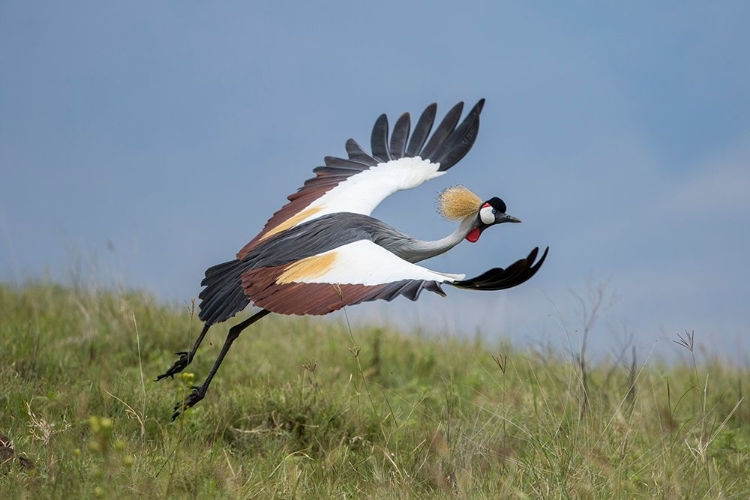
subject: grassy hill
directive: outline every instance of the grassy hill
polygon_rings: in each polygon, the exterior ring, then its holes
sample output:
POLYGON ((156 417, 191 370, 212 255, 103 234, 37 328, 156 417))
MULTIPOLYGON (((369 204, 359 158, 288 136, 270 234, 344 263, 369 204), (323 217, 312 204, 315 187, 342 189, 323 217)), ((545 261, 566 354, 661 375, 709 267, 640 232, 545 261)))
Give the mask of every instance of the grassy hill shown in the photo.
POLYGON ((0 433, 10 440, 0 440, 0 498, 363 498, 750 498, 750 412, 742 394, 750 384, 750 371, 707 358, 671 366, 656 362, 630 367, 612 362, 587 367, 587 394, 583 393, 580 366, 564 353, 515 349, 472 341, 426 338, 373 328, 349 330, 346 325, 316 320, 270 316, 240 335, 203 402, 172 424, 172 405, 208 372, 226 335, 226 325, 215 326, 184 378, 153 383, 153 379, 175 361, 173 351, 188 348, 201 327, 187 306, 167 308, 146 294, 78 291, 52 284, 31 284, 21 287, 0 286, 0 433))

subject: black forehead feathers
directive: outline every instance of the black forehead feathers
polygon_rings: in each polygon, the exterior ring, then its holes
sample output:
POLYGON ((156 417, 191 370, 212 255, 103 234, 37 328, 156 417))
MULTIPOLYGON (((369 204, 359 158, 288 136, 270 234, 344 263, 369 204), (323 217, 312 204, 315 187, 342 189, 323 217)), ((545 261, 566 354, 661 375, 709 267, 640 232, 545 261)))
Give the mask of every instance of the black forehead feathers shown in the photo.
POLYGON ((497 197, 494 197, 487 201, 487 203, 488 203, 499 212, 504 213, 505 213, 507 209, 506 205, 503 200, 497 197))

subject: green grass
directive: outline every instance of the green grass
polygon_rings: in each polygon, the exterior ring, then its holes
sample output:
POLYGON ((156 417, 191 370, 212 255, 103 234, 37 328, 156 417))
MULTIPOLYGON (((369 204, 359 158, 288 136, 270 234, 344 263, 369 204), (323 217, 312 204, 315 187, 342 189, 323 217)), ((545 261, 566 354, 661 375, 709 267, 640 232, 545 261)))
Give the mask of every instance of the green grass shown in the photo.
MULTIPOLYGON (((748 369, 731 366, 716 358, 693 359, 685 346, 686 362, 669 365, 655 361, 636 367, 633 391, 629 368, 604 361, 590 368, 588 404, 581 418, 582 396, 579 369, 568 354, 489 345, 478 340, 424 338, 375 328, 349 330, 346 325, 318 320, 270 316, 240 335, 203 402, 174 424, 170 420, 173 405, 184 393, 188 380, 151 381, 174 362, 173 351, 188 348, 201 327, 186 307, 165 307, 146 294, 77 291, 52 284, 30 284, 21 288, 0 285, 0 433, 12 438, 17 453, 34 461, 32 469, 11 458, 0 466, 0 498, 352 498, 750 498, 750 413, 740 401, 750 378, 748 369)), ((211 367, 228 328, 221 324, 213 329, 189 370, 199 382, 211 367)))

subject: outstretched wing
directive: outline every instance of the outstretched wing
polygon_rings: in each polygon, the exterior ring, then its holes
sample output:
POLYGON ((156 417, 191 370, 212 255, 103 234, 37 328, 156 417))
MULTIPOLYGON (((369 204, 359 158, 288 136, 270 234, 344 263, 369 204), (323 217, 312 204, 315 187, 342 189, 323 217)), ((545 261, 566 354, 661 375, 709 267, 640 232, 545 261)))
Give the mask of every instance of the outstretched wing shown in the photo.
POLYGON ((320 315, 326 314, 346 306, 381 299, 389 301, 400 295, 415 301, 424 288, 444 296, 439 284, 463 279, 464 275, 454 275, 435 272, 421 266, 409 263, 369 240, 359 240, 323 253, 280 266, 255 268, 243 273, 241 281, 245 296, 257 306, 276 313, 301 315, 305 314, 320 315))
POLYGON ((432 135, 430 133, 435 120, 437 105, 433 103, 427 107, 420 117, 410 136, 410 116, 405 112, 395 123, 393 133, 389 135, 388 121, 385 114, 380 116, 374 126, 371 138, 372 154, 368 153, 351 138, 346 143, 347 158, 325 157, 325 165, 314 169, 316 176, 306 181, 303 187, 288 197, 289 202, 271 217, 262 231, 237 254, 237 258, 241 259, 266 238, 314 218, 337 212, 347 212, 369 215, 381 201, 395 192, 416 187, 426 181, 442 175, 465 156, 471 148, 476 138, 479 126, 479 116, 484 104, 483 98, 472 109, 458 126, 464 102, 457 103, 445 116, 432 135))
POLYGON ((467 281, 464 276, 437 272, 406 261, 373 242, 365 239, 353 241, 327 251, 279 265, 247 268, 247 261, 235 260, 209 268, 203 283, 199 317, 209 325, 226 320, 245 308, 250 303, 276 313, 301 315, 306 314, 323 315, 349 305, 382 299, 390 301, 401 294, 413 301, 418 298, 423 289, 444 295, 441 284, 448 284, 461 288, 479 290, 497 290, 510 288, 521 284, 531 278, 546 260, 548 248, 537 262, 538 248, 533 249, 527 257, 516 262, 506 269, 495 268, 467 281))
POLYGON ((440 273, 406 261, 369 240, 359 240, 326 252, 281 266, 251 269, 242 275, 242 286, 246 297, 257 306, 281 314, 302 314, 323 315, 346 306, 381 299, 389 301, 401 295, 416 301, 422 290, 429 290, 445 296, 440 284, 448 284, 461 288, 480 290, 500 290, 520 285, 532 277, 546 260, 548 248, 536 264, 538 247, 531 251, 527 258, 519 260, 506 269, 495 268, 475 278, 464 280, 464 275, 440 273))

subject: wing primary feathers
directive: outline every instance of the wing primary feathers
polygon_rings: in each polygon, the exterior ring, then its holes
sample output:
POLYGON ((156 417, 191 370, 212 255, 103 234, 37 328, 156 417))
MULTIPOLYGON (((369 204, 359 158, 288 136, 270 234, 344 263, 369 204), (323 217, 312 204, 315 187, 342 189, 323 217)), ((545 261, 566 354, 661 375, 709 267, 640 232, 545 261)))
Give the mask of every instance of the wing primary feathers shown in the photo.
POLYGON ((474 278, 449 283, 459 288, 463 288, 475 290, 490 291, 502 290, 518 286, 533 277, 540 268, 546 259, 548 253, 549 247, 547 247, 538 262, 534 263, 538 252, 538 248, 533 249, 525 259, 520 259, 506 269, 500 268, 494 268, 474 278))
POLYGON ((439 146, 454 130, 463 110, 464 102, 459 102, 447 113, 438 127, 419 155, 424 159, 431 159, 434 152, 439 146))
POLYGON ((410 141, 405 154, 406 157, 413 157, 419 155, 432 129, 436 115, 437 107, 437 103, 432 103, 422 113, 415 127, 410 141))
POLYGON ((346 141, 345 147, 350 160, 356 161, 364 164, 370 166, 375 166, 378 162, 371 156, 353 139, 350 139, 346 141))
POLYGON ((528 267, 528 263, 534 261, 527 257, 527 258, 518 260, 506 269, 499 268, 495 268, 471 280, 475 286, 493 286, 497 285, 499 281, 499 277, 501 277, 503 282, 511 282, 525 271, 528 267))
POLYGON ((390 141, 390 154, 393 159, 398 159, 403 158, 410 131, 410 117, 409 113, 403 113, 395 123, 393 132, 390 141))
POLYGON ((447 139, 440 145, 432 156, 430 160, 440 164, 439 171, 446 171, 461 160, 468 152, 473 145, 476 139, 479 127, 479 116, 484 104, 484 99, 481 99, 469 113, 463 121, 447 139))
POLYGON ((377 159, 384 163, 391 160, 390 154, 388 150, 388 122, 386 114, 381 114, 374 125, 371 137, 371 145, 373 156, 377 159))

